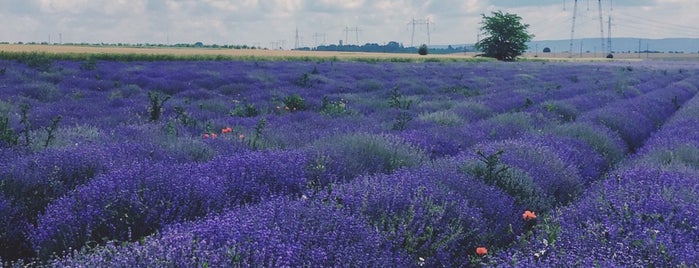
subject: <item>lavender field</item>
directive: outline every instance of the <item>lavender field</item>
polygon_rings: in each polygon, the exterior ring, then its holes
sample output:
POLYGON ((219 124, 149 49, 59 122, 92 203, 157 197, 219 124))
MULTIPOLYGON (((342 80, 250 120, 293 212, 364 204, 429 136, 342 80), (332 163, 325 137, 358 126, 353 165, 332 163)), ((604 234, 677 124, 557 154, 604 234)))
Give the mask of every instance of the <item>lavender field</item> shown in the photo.
POLYGON ((74 60, 32 61, 0 60, 0 262, 7 266, 87 267, 329 267, 472 267, 476 266, 519 267, 696 267, 699 257, 699 62, 640 62, 561 63, 549 62, 353 62, 318 59, 306 61, 136 61, 74 60))

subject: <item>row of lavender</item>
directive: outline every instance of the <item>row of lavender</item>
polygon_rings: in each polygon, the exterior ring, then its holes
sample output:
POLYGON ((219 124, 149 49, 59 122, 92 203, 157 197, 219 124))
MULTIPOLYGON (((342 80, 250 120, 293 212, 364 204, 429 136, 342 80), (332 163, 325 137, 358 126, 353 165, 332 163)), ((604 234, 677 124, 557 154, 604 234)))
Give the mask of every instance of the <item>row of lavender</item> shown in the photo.
POLYGON ((524 243, 494 258, 490 264, 501 266, 563 266, 642 267, 692 267, 699 263, 699 214, 697 182, 699 171, 699 97, 694 97, 676 113, 631 157, 610 174, 609 178, 589 188, 579 201, 552 214, 544 226, 530 234, 524 243))
MULTIPOLYGON (((248 78, 251 73, 272 81, 238 92, 246 99, 220 88, 210 91, 181 84, 172 101, 189 111, 189 120, 209 120, 206 125, 240 124, 239 135, 201 141, 200 133, 206 129, 200 124, 187 125, 181 113, 165 114, 168 123, 148 123, 141 119, 118 117, 142 114, 148 104, 119 94, 132 90, 133 97, 145 94, 135 86, 116 87, 134 75, 101 79, 120 70, 78 72, 67 63, 62 75, 73 73, 72 77, 57 78, 49 73, 32 74, 31 70, 16 71, 14 78, 48 79, 60 91, 71 92, 67 98, 43 99, 45 95, 21 92, 16 100, 32 102, 39 114, 49 117, 55 112, 69 112, 66 121, 77 125, 59 134, 59 145, 36 153, 3 149, 3 195, 0 208, 7 212, 4 247, 13 254, 38 254, 43 258, 62 251, 108 240, 133 241, 171 224, 218 213, 245 204, 255 204, 278 195, 293 199, 303 196, 309 201, 266 201, 225 215, 221 220, 211 220, 210 226, 245 225, 241 219, 269 225, 274 234, 252 228, 237 234, 206 233, 192 239, 210 238, 226 244, 197 245, 209 258, 192 259, 204 262, 215 260, 276 264, 299 264, 316 259, 321 263, 362 263, 358 256, 373 251, 388 253, 363 257, 363 261, 399 261, 453 264, 466 263, 477 243, 505 247, 525 225, 511 217, 524 208, 542 211, 573 199, 588 183, 622 158, 626 149, 634 150, 662 121, 695 92, 694 81, 671 83, 689 75, 685 72, 662 73, 665 83, 646 78, 653 69, 635 73, 626 68, 602 67, 602 73, 638 77, 638 81, 626 78, 616 81, 610 99, 576 107, 581 122, 563 124, 539 115, 541 106, 552 112, 550 103, 576 99, 588 94, 611 91, 602 84, 596 91, 578 86, 584 71, 567 77, 563 87, 551 86, 552 80, 523 75, 508 77, 521 70, 469 67, 459 72, 484 72, 464 81, 449 74, 452 84, 435 81, 401 87, 400 91, 382 90, 384 83, 374 79, 363 84, 339 81, 348 66, 334 67, 332 63, 314 65, 314 71, 297 76, 279 70, 279 78, 257 69, 239 75, 248 78), (426 116, 407 124, 406 129, 385 133, 394 118, 391 112, 440 112, 437 106, 453 112, 453 104, 440 98, 440 91, 451 98, 458 96, 472 105, 455 125, 426 116), (303 232, 318 222, 306 222, 258 212, 279 203, 291 203, 282 207, 300 214, 318 210, 318 219, 333 218, 351 225, 332 224, 308 234, 303 232), (295 112, 277 111, 274 97, 259 88, 284 87, 279 95, 300 91, 309 103, 318 102, 315 109, 295 112), (318 236, 332 230, 337 225, 365 237, 377 237, 365 246, 354 245, 352 238, 318 241, 318 236), (423 133, 448 133, 454 137, 441 139, 440 148, 463 148, 442 152, 408 137, 428 127, 435 130, 423 133), (264 116, 230 117, 227 104, 214 99, 232 100, 236 104, 257 104, 264 116), (321 96, 344 97, 357 101, 354 114, 342 109, 325 110, 321 96), (429 149, 430 157, 459 154, 462 159, 439 169, 422 165, 427 157, 421 149, 429 149), (514 188, 497 182, 487 173, 489 165, 520 181, 514 188), (619 123, 641 105, 653 105, 640 113, 650 119, 637 122, 639 128, 619 123), (505 79, 530 79, 528 90, 486 84, 505 79), (284 240, 268 245, 237 243, 241 235, 258 242, 268 236, 284 240), (361 250, 345 256, 331 250, 324 251, 314 243, 330 248, 342 245, 361 250), (410 166, 419 168, 391 174, 355 178, 360 174, 386 172, 410 166), (496 213, 484 207, 493 195, 503 197, 496 213), (113 89, 71 86, 72 79, 99 84, 113 89), (486 89, 476 95, 462 83, 478 83, 486 89), (280 233, 274 230, 281 220, 295 227, 280 233), (617 113, 604 117, 604 109, 583 112, 604 105, 617 113), (626 144, 614 143, 614 133, 604 128, 620 132, 626 144), (261 145, 287 149, 248 152, 261 145), (532 181, 543 176, 562 177, 561 181, 532 181), (409 110, 399 104, 414 101, 419 109, 409 110), (503 236, 508 222, 514 225, 511 237, 503 236), (90 100, 94 106, 75 108, 79 103, 90 100), (342 86, 361 88, 364 94, 357 94, 342 86), (371 188, 377 189, 361 200, 355 199, 371 188), (532 155, 544 155, 527 162, 516 163, 532 155), (508 89, 514 97, 500 104, 508 89), (487 110, 475 117, 468 116, 485 106, 487 110), (305 234, 311 244, 299 247, 305 234), (484 150, 481 158, 474 157, 476 148, 484 150), (357 231, 368 226, 381 232, 357 231), (343 209, 317 209, 330 204, 343 209), (568 143, 575 144, 574 150, 559 146, 568 143), (338 68, 320 76, 324 68, 338 68), (371 99, 389 99, 381 103, 371 103, 371 99), (498 148, 508 151, 498 159, 498 148), (339 89, 338 95, 322 95, 339 89), (662 87, 642 86, 653 82, 662 87), (192 91, 208 97, 199 99, 192 91), (263 215, 250 218, 247 213, 263 215)), ((402 77, 428 70, 437 76, 439 72, 462 66, 379 65, 378 70, 402 77)), ((158 88, 150 84, 164 74, 137 75, 145 88, 158 88)), ((124 68, 131 72, 158 64, 124 68)), ((352 79, 363 81, 375 76, 367 74, 352 79)), ((189 232, 199 224, 185 225, 182 230, 189 232)), ((526 71, 551 69, 533 65, 526 71)), ((388 84, 403 84, 410 79, 398 79, 388 84)), ((163 260, 156 256, 155 261, 188 261, 184 259, 163 260)), ((160 85, 162 89, 172 90, 178 86, 160 85)), ((32 117, 32 123, 41 124, 41 119, 32 117)))

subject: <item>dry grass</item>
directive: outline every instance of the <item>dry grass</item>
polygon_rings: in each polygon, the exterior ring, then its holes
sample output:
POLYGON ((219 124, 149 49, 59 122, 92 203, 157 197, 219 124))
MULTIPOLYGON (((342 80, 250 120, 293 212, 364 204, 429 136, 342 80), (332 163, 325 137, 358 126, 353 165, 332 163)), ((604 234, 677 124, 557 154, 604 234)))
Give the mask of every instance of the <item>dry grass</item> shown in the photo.
POLYGON ((469 61, 474 60, 476 54, 465 54, 433 55, 421 56, 417 54, 376 53, 360 52, 305 51, 274 50, 252 49, 222 49, 200 48, 151 48, 96 46, 37 45, 28 45, 0 44, 0 51, 11 52, 34 52, 58 54, 125 54, 164 55, 187 56, 222 56, 234 58, 259 58, 282 59, 307 58, 317 58, 321 59, 336 58, 341 60, 366 59, 387 60, 396 59, 410 61, 427 61, 431 60, 440 61, 469 61))

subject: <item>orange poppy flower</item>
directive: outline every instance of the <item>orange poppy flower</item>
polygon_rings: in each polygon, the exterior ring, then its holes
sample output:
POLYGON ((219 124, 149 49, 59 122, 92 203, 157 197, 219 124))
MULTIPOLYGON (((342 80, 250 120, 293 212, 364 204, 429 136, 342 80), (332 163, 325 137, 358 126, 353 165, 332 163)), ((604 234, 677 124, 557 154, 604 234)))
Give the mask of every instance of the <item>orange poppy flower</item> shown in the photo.
POLYGON ((217 138, 217 134, 215 133, 211 133, 211 138, 213 139, 217 138))
POLYGON ((537 218, 536 214, 532 211, 526 210, 522 215, 523 220, 530 220, 535 219, 537 218))
POLYGON ((487 253, 487 248, 485 247, 477 247, 476 249, 476 253, 480 256, 486 255, 487 253))
POLYGON ((211 136, 208 134, 203 134, 203 138, 206 139, 207 139, 211 136))

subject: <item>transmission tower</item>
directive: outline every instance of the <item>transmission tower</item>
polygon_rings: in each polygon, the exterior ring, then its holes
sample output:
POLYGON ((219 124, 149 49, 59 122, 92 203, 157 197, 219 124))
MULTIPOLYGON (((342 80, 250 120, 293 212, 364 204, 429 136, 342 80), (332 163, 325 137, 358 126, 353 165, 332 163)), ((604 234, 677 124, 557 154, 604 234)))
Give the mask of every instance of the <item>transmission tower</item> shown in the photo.
POLYGON ((572 58, 573 53, 574 39, 575 26, 577 14, 578 2, 577 0, 574 0, 574 4, 572 21, 571 36, 570 43, 570 47, 569 51, 572 58))
POLYGON ((356 45, 359 45, 358 36, 359 38, 359 33, 361 30, 357 27, 345 27, 345 29, 343 30, 345 34, 345 40, 348 44, 349 32, 355 32, 356 40, 356 45))
POLYGON ((295 44, 294 49, 298 49, 299 47, 299 35, 298 28, 296 28, 295 35, 295 44))
POLYGON ((412 25, 411 43, 411 47, 414 47, 414 38, 416 25, 426 25, 427 37, 427 44, 429 47, 430 43, 430 26, 431 22, 430 18, 422 19, 417 19, 413 18, 411 22, 408 23, 408 25, 412 25))
MULTIPOLYGON (((602 5, 602 0, 598 0, 598 7, 599 19, 600 29, 601 47, 603 52, 606 52, 604 39, 605 39, 604 33, 604 29, 602 5)), ((572 56, 573 46, 575 35, 576 20, 578 9, 578 0, 574 0, 573 14, 572 21, 571 33, 570 48, 571 58, 572 56)), ((588 11, 589 9, 589 0, 588 1, 588 11)))
POLYGON ((598 11, 600 30, 600 34, 601 50, 603 53, 603 55, 606 55, 605 45, 604 26, 603 20, 602 5, 601 0, 598 0, 598 11))
POLYGON ((318 40, 322 38, 322 42, 321 45, 324 45, 326 42, 326 35, 323 33, 316 33, 313 35, 314 39, 314 45, 317 49, 318 45, 318 40))
POLYGON ((609 15, 608 22, 608 31, 607 48, 609 53, 613 53, 612 46, 612 37, 611 30, 612 20, 611 15, 609 15))

